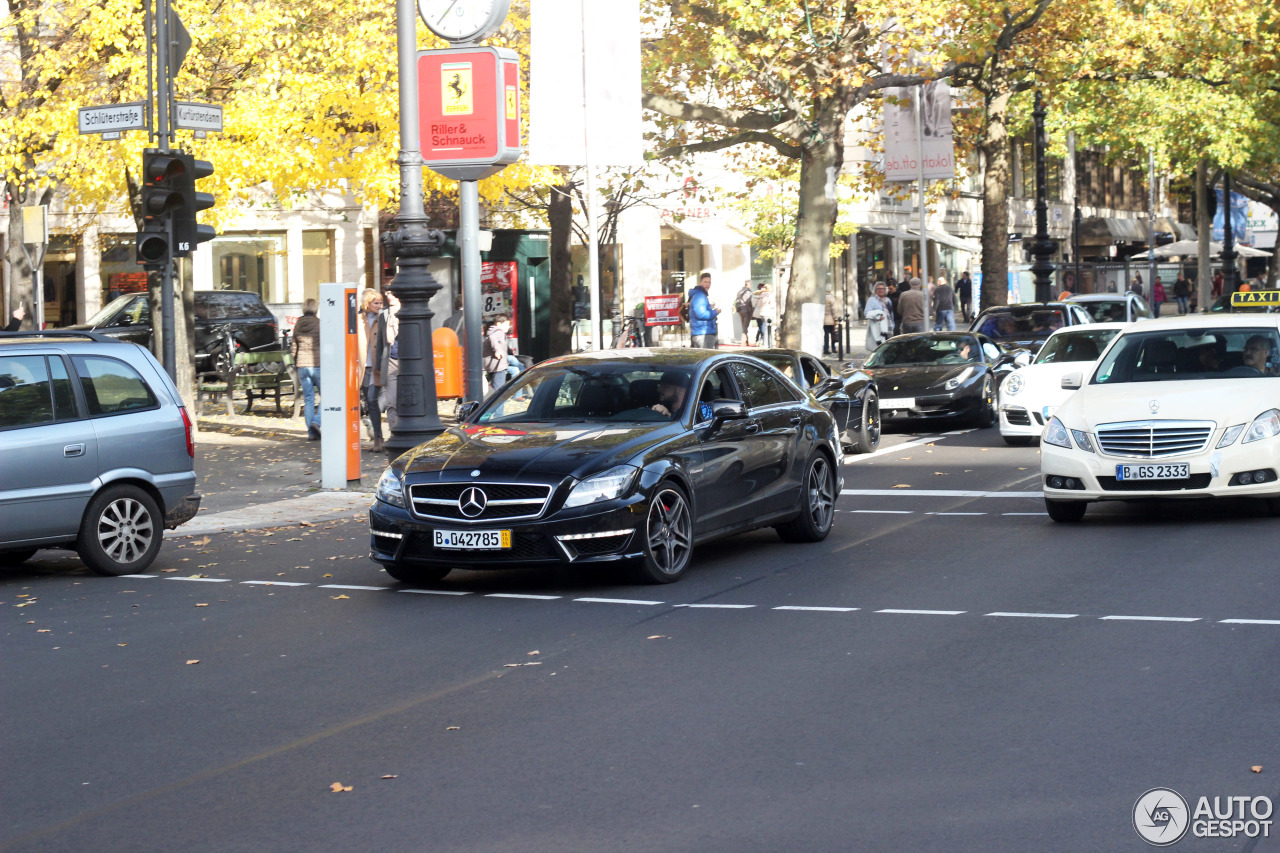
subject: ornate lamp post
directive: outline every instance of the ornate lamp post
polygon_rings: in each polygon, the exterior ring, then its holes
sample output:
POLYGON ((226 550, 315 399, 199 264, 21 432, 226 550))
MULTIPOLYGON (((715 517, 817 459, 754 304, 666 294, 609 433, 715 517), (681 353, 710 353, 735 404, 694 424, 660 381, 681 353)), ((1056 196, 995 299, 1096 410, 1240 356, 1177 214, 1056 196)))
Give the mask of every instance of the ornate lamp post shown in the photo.
POLYGON ((1048 234, 1047 215, 1045 149, 1046 145, 1044 126, 1045 110, 1042 103, 1041 95, 1037 91, 1033 113, 1035 132, 1034 147, 1036 183, 1036 232, 1029 251, 1036 258, 1031 268, 1035 285, 1035 299, 1039 302, 1048 302, 1051 297, 1051 275, 1055 267, 1049 259, 1057 250, 1058 244, 1048 234))
POLYGON ((1228 296, 1236 291, 1236 267, 1235 263, 1237 256, 1231 212, 1231 180, 1229 172, 1224 171, 1223 208, 1224 232, 1223 247, 1221 253, 1223 280, 1222 294, 1228 296))

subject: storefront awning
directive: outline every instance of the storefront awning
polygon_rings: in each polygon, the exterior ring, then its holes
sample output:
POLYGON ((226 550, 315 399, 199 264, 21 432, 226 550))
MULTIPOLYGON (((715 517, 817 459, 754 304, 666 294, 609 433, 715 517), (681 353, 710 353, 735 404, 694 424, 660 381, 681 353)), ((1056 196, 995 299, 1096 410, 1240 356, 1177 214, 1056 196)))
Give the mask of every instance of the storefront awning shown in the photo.
POLYGON ((1117 242, 1140 242, 1145 244, 1148 238, 1146 220, 1139 220, 1115 217, 1085 217, 1081 222, 1080 237, 1081 242, 1091 244, 1117 242))
POLYGON ((859 226, 859 231, 902 240, 918 240, 918 234, 899 230, 884 226, 859 226))
MULTIPOLYGON (((981 254, 981 247, 979 243, 956 236, 944 231, 929 231, 928 240, 974 254, 981 254)), ((860 231, 903 240, 919 241, 920 237, 918 232, 906 230, 901 230, 878 226, 859 226, 860 231)))
POLYGON ((685 219, 678 223, 664 222, 665 226, 688 238, 705 245, 742 245, 755 239, 757 235, 719 220, 699 219, 685 219))

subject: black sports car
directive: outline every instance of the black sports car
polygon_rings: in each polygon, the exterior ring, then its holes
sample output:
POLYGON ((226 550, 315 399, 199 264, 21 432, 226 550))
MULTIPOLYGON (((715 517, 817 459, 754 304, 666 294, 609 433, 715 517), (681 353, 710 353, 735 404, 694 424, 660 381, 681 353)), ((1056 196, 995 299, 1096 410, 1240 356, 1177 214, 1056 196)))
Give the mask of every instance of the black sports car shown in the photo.
POLYGON ((998 389, 1003 376, 1031 358, 1024 350, 1004 351, 985 335, 968 332, 926 332, 897 336, 884 343, 864 364, 864 370, 876 379, 881 396, 879 403, 881 418, 886 421, 916 419, 965 418, 984 428, 995 424, 998 408, 998 389))
POLYGON ((835 415, 846 448, 856 453, 872 452, 879 446, 880 434, 879 396, 876 385, 870 375, 859 369, 846 369, 834 374, 824 362, 810 354, 788 349, 775 348, 751 351, 751 355, 766 361, 815 397, 817 401, 835 415))
POLYGON ((843 484, 838 426, 832 415, 766 364, 747 356, 692 349, 638 349, 581 354, 547 361, 523 373, 481 403, 464 406, 458 425, 397 458, 382 476, 370 514, 371 557, 398 580, 419 583, 439 581, 453 568, 504 568, 567 563, 633 564, 641 580, 658 583, 675 581, 687 570, 694 545, 730 534, 772 525, 785 541, 810 542, 824 540, 832 525, 836 498, 843 484))

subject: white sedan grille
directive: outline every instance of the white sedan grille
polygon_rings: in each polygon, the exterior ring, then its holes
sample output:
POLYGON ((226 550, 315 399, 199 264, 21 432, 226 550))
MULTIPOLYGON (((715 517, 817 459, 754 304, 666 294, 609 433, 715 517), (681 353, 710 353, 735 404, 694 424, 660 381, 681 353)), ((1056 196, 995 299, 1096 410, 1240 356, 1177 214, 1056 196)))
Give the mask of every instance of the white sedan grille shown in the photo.
POLYGON ((1195 453, 1204 449, 1217 425, 1211 421, 1191 421, 1153 420, 1104 424, 1097 426, 1096 433, 1098 444, 1103 453, 1114 456, 1137 458, 1156 458, 1195 453))

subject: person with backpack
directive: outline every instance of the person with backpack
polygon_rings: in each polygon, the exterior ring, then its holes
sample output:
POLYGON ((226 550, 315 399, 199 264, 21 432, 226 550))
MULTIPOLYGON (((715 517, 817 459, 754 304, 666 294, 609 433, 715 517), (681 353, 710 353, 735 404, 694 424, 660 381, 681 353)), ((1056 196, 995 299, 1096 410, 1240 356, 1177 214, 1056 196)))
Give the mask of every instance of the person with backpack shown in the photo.
POLYGON ((747 279, 735 297, 735 310, 739 317, 742 330, 741 343, 744 347, 748 345, 748 333, 753 311, 753 293, 750 279, 747 279))

